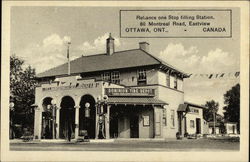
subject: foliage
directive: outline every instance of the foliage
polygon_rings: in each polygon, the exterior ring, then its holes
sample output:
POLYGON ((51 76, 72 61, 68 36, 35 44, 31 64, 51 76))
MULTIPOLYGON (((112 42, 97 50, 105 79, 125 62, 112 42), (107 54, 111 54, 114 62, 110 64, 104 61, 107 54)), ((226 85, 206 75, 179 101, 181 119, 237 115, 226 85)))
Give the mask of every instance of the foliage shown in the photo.
POLYGON ((34 112, 31 106, 34 102, 35 98, 35 89, 36 81, 34 80, 35 74, 35 69, 30 66, 26 67, 24 67, 24 60, 23 60, 19 58, 14 55, 13 54, 10 58, 10 100, 14 102, 14 111, 12 119, 13 119, 13 125, 17 124, 23 126, 21 127, 26 127, 32 130, 33 128, 34 116, 34 112))
POLYGON ((215 100, 210 100, 212 101, 207 101, 205 105, 206 108, 207 106, 207 109, 204 109, 203 113, 203 117, 206 121, 210 122, 208 121, 213 121, 213 116, 214 112, 217 114, 219 107, 219 103, 214 101, 215 100))
POLYGON ((224 113, 224 117, 226 121, 231 122, 236 122, 237 124, 237 130, 240 131, 240 86, 241 85, 237 84, 224 94, 224 102, 226 106, 223 107, 224 113))

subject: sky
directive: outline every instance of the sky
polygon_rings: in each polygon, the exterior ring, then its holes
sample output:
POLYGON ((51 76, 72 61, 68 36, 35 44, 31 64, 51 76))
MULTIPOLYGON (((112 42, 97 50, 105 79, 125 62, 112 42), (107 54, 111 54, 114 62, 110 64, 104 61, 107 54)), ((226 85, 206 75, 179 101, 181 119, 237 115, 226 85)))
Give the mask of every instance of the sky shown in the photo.
MULTIPOLYGON (((106 47, 106 40, 110 32, 115 39, 115 51, 140 48, 138 42, 147 41, 150 45, 150 53, 158 57, 177 68, 182 70, 187 73, 207 74, 216 73, 234 73, 240 69, 240 51, 239 10, 233 8, 232 38, 163 38, 159 39, 155 38, 120 38, 119 33, 119 9, 151 9, 153 8, 105 7, 11 7, 11 53, 25 60, 26 65, 30 65, 35 68, 37 73, 41 72, 66 62, 66 42, 71 40, 70 53, 70 59, 72 60, 83 55, 87 55, 105 53, 106 47)), ((205 104, 205 102, 213 99, 220 104, 219 113, 222 114, 222 108, 224 104, 223 94, 239 82, 239 78, 232 77, 228 77, 209 79, 205 77, 193 77, 184 80, 184 100, 198 104, 205 104)))

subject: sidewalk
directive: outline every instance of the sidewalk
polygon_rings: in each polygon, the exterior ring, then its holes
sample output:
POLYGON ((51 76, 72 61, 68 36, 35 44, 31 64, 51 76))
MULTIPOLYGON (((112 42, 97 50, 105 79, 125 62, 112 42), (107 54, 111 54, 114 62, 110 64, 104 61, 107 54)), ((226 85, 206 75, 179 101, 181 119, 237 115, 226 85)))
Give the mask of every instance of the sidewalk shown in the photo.
MULTIPOLYGON (((28 144, 35 143, 57 143, 55 144, 62 143, 64 144, 69 143, 76 143, 76 141, 77 140, 73 139, 69 142, 68 140, 62 139, 48 139, 34 140, 28 141, 26 142, 21 139, 12 139, 14 140, 10 140, 11 145, 12 144, 25 143, 30 143, 28 144)), ((116 141, 113 139, 90 139, 88 143, 110 143, 116 141)))
MULTIPOLYGON (((182 140, 177 140, 174 138, 167 138, 169 139, 161 138, 118 138, 116 139, 90 139, 88 143, 103 143, 126 142, 137 142, 135 141, 142 142, 161 142, 176 141, 180 141, 182 140)), ((34 140, 28 141, 26 142, 21 139, 12 139, 14 140, 10 140, 11 145, 12 144, 25 143, 33 144, 31 143, 56 143, 54 144, 63 143, 63 144, 70 143, 76 143, 76 140, 74 139, 73 138, 70 142, 64 139, 48 139, 34 140)), ((86 143, 85 141, 84 143, 86 143)))

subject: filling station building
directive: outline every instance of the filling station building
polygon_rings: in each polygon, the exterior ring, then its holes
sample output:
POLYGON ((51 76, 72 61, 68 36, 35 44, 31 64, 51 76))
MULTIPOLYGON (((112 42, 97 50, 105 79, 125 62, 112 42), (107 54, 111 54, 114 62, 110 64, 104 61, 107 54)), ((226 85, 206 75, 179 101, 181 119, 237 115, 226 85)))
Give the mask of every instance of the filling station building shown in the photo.
POLYGON ((90 139, 108 138, 175 138, 178 131, 182 137, 185 133, 194 134, 203 134, 203 107, 195 104, 184 102, 183 80, 189 76, 165 62, 155 57, 149 53, 149 43, 140 41, 138 49, 127 50, 123 51, 115 51, 114 39, 110 35, 107 41, 106 48, 106 53, 88 56, 82 56, 74 60, 43 72, 36 76, 39 83, 36 88, 35 97, 34 139, 62 139, 73 138, 77 139, 84 131, 90 139))

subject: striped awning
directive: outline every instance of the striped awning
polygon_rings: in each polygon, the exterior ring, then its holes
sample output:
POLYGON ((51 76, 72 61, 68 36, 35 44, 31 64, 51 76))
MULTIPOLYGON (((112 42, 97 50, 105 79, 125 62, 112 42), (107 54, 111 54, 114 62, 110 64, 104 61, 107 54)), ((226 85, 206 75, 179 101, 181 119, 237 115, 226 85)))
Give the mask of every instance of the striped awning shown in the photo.
POLYGON ((108 104, 125 104, 142 105, 167 105, 169 104, 165 102, 154 98, 148 97, 109 97, 107 101, 108 104))

